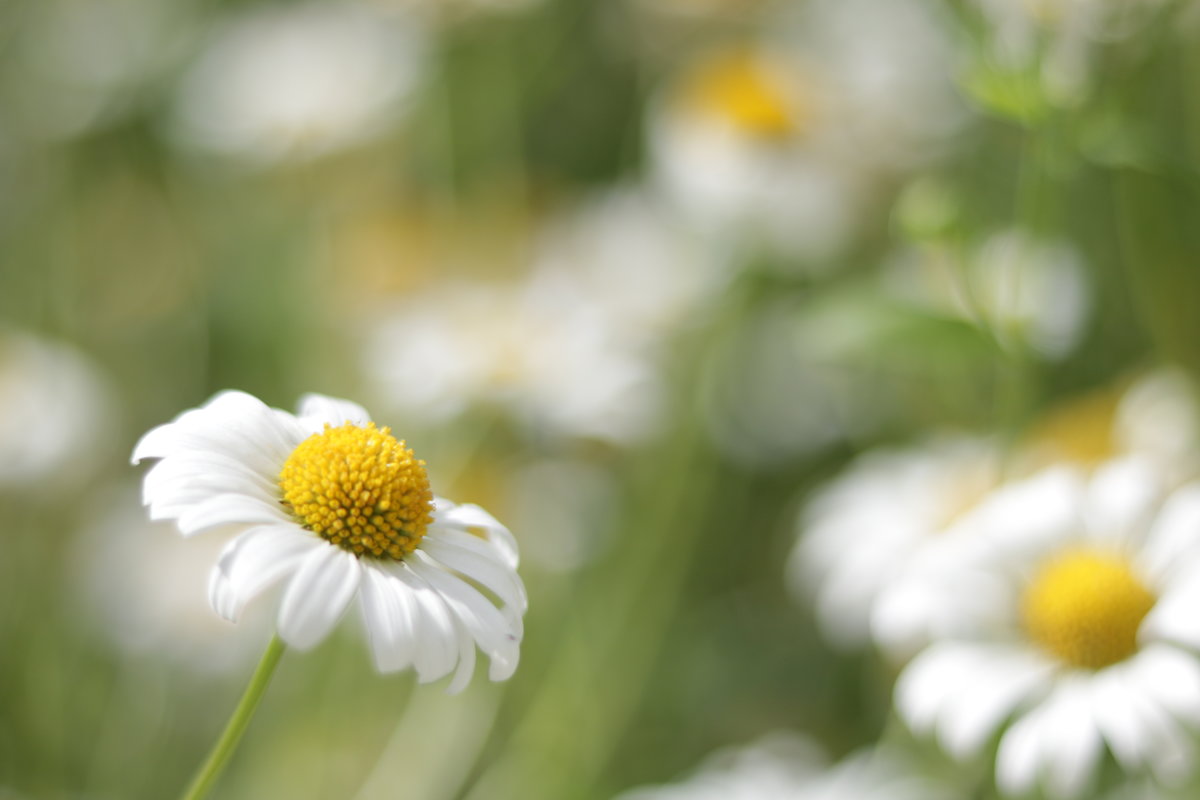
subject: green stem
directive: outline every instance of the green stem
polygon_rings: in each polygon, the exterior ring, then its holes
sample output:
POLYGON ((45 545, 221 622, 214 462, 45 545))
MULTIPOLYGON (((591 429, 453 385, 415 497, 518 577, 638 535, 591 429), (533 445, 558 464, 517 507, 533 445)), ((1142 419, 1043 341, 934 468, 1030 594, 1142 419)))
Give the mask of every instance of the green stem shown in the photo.
POLYGON ((286 647, 278 635, 272 637, 239 703, 217 743, 183 795, 181 800, 199 800, 206 795, 220 775, 243 735, 269 683, 273 673, 286 647))

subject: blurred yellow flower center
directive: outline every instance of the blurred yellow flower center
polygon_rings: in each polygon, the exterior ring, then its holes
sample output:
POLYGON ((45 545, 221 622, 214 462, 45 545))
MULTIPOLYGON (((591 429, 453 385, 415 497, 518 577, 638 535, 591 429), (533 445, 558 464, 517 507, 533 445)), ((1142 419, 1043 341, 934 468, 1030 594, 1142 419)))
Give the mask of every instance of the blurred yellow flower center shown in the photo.
POLYGON ((1031 432, 1029 440, 1034 452, 1046 463, 1064 460, 1074 461, 1091 467, 1117 455, 1119 445, 1114 436, 1117 414, 1124 391, 1114 389, 1100 391, 1078 398, 1047 413, 1031 432))
POLYGON ((423 461, 414 458, 412 451, 391 435, 389 427, 378 429, 373 422, 361 427, 349 423, 335 428, 327 424, 324 431, 303 441, 288 458, 279 477, 284 502, 306 528, 356 555, 400 560, 415 549, 432 519, 433 496, 423 461))
POLYGON ((1066 663, 1079 668, 1098 669, 1119 662, 1136 652, 1138 626, 1156 602, 1156 597, 1135 574, 1127 560, 1117 555, 1086 550, 1073 550, 1059 555, 1042 566, 1022 596, 1022 616, 1028 634, 1044 649, 1066 663))
POLYGON ((717 58, 699 68, 685 87, 683 98, 688 108, 723 119, 745 133, 765 139, 783 138, 795 132, 798 120, 786 87, 761 60, 748 53, 736 53, 717 58))

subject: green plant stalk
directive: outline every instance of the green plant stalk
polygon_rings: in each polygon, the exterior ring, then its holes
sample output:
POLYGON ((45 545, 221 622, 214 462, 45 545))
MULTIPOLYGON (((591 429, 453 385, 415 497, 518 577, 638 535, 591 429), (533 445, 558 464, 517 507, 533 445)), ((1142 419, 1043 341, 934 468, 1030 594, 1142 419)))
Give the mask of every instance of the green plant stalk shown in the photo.
POLYGON ((198 800, 205 797, 223 771, 225 766, 241 739, 260 702, 286 646, 276 634, 268 645, 243 695, 216 744, 182 796, 180 800, 198 800))

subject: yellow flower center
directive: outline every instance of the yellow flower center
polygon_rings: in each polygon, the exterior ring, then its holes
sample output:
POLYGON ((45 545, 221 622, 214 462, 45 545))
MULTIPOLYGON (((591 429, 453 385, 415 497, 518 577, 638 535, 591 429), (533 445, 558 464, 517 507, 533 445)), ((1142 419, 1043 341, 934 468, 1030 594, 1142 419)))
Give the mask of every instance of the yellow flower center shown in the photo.
POLYGON ((1138 626, 1156 602, 1156 597, 1135 574, 1127 560, 1117 555, 1080 549, 1061 554, 1043 565, 1025 591, 1021 602, 1024 625, 1031 638, 1047 651, 1069 665, 1090 669, 1099 669, 1121 661, 1136 652, 1138 626))
POLYGON ((325 430, 304 440, 287 459, 279 477, 283 500, 304 527, 356 555, 400 560, 415 549, 432 520, 433 497, 423 460, 415 459, 411 450, 391 435, 389 427, 378 429, 373 422, 361 427, 348 423, 336 428, 326 425, 325 430))
POLYGON ((752 54, 741 52, 724 55, 701 66, 686 85, 683 94, 685 107, 725 120, 747 134, 765 139, 780 139, 794 133, 800 121, 786 87, 770 68, 752 54))

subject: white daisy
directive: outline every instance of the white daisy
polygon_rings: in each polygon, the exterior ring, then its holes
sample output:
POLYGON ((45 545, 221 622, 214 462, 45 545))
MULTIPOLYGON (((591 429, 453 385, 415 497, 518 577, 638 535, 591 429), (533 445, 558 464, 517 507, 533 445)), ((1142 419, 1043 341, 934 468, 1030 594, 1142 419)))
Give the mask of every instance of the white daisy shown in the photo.
POLYGON ((912 773, 901 753, 884 748, 863 751, 832 767, 826 767, 819 749, 804 737, 778 730, 745 747, 724 749, 713 754, 689 777, 675 784, 637 788, 621 794, 616 800, 945 800, 952 796, 947 789, 912 773))
POLYGON ((731 273, 726 260, 703 238, 679 222, 659 196, 642 187, 622 187, 597 194, 549 220, 541 234, 534 259, 533 281, 579 307, 600 306, 610 311, 620 329, 643 340, 647 347, 689 320, 697 318, 727 284, 731 273))
POLYGON ((903 0, 820 0, 810 3, 784 5, 783 16, 770 15, 759 22, 768 33, 753 41, 704 53, 685 65, 649 109, 648 145, 655 179, 679 208, 705 232, 789 258, 808 270, 819 269, 841 252, 855 232, 882 177, 932 159, 960 127, 964 117, 947 74, 949 49, 936 19, 922 4, 903 0))
POLYGON ((788 578, 795 593, 803 598, 815 593, 817 618, 828 638, 840 645, 861 646, 871 637, 890 655, 901 658, 952 626, 956 618, 942 613, 922 577, 926 571, 954 555, 965 543, 946 536, 956 520, 994 489, 1000 482, 1000 454, 990 441, 965 437, 945 437, 910 449, 867 454, 809 503, 800 520, 800 538, 789 561, 788 578))
POLYGON ((1030 430, 1020 450, 1019 459, 1022 469, 1029 470, 1064 461, 1091 467, 1119 457, 1135 455, 1152 461, 1173 485, 1200 476, 1200 407, 1194 382, 1183 371, 1170 368, 1161 368, 1116 385, 1103 387, 1070 399, 1045 414, 1030 430))
POLYGON ((216 529, 235 533, 210 575, 210 605, 224 618, 235 622, 248 601, 281 579, 287 578, 276 626, 286 644, 302 650, 313 647, 328 634, 357 595, 378 669, 384 673, 413 666, 423 683, 456 671, 449 690, 463 689, 474 671, 476 645, 491 659, 491 679, 507 679, 516 668, 527 596, 517 572, 517 548, 511 533, 481 507, 434 498, 421 460, 386 428, 377 428, 360 405, 313 394, 302 398, 298 416, 270 408, 248 394, 229 391, 147 433, 136 446, 132 460, 161 459, 145 476, 144 498, 153 519, 174 519, 185 536, 216 529))
POLYGON ((96 467, 110 444, 104 432, 111 429, 111 391, 106 377, 90 359, 73 347, 25 333, 0 328, 0 487, 36 488, 52 475, 54 484, 82 480, 96 467))
POLYGON ((384 12, 361 4, 307 4, 256 9, 221 26, 183 78, 172 119, 171 132, 181 144, 259 164, 309 159, 361 143, 395 123, 405 99, 421 74, 426 48, 424 34, 411 15, 384 12))
POLYGON ((369 334, 363 361, 365 373, 378 385, 378 393, 397 410, 434 423, 449 420, 476 404, 501 410, 527 426, 561 436, 628 442, 653 433, 661 404, 661 382, 641 340, 620 325, 620 318, 582 293, 539 275, 529 283, 505 284, 464 283, 439 286, 424 294, 411 296, 392 313, 384 316, 369 334))
POLYGON ((1200 483, 1166 493, 1159 475, 1144 461, 1125 458, 1089 473, 1075 468, 1055 468, 1001 490, 963 518, 951 536, 971 536, 985 544, 956 564, 946 564, 956 578, 943 586, 942 603, 960 618, 959 633, 931 644, 901 673, 895 694, 898 712, 916 732, 934 733, 947 752, 961 758, 979 753, 997 729, 1003 727, 996 763, 996 781, 1005 793, 1022 793, 1038 785, 1051 796, 1078 796, 1085 788, 1106 746, 1126 773, 1147 773, 1168 784, 1189 772, 1196 756, 1190 729, 1200 726, 1200 663, 1192 651, 1200 646, 1200 629, 1195 612, 1200 596, 1200 483), (964 604, 964 586, 985 603, 964 604))
POLYGON ((813 97, 791 63, 780 54, 762 49, 733 48, 708 54, 689 66, 650 108, 649 146, 656 183, 699 230, 715 234, 718 241, 731 240, 738 246, 762 244, 773 250, 817 265, 836 254, 850 238, 861 197, 855 177, 834 165, 811 140, 813 97))

